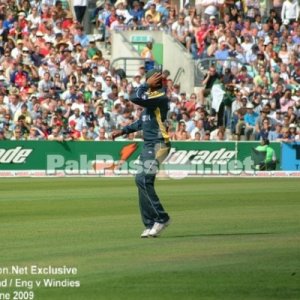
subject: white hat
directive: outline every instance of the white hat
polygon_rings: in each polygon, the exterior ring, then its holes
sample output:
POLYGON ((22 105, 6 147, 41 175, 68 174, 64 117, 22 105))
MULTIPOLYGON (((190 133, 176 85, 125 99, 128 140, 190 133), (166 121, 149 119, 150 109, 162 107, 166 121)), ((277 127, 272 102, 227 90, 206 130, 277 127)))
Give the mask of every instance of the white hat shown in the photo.
POLYGON ((37 31, 36 36, 44 37, 42 36, 44 36, 42 32, 41 31, 37 31))
POLYGON ((99 7, 103 5, 104 3, 105 2, 100 0, 96 2, 96 7, 99 7))
POLYGON ((108 100, 108 95, 105 93, 102 94, 102 99, 104 100, 108 100))
POLYGON ((270 37, 268 36, 266 36, 264 41, 264 45, 268 45, 271 41, 270 37))
POLYGON ((197 103, 195 107, 196 111, 198 108, 204 108, 204 105, 203 105, 199 103, 197 103))
POLYGON ((117 0, 115 4, 114 5, 117 9, 118 5, 122 3, 123 4, 126 2, 123 0, 117 0))
POLYGON ((100 34, 95 34, 94 37, 95 43, 97 41, 101 41, 102 39, 102 35, 100 34))
POLYGON ((5 81, 6 79, 6 77, 2 75, 0 75, 0 81, 5 81))
POLYGON ((289 125, 289 128, 296 128, 297 127, 296 124, 292 123, 289 125))
POLYGON ((255 106, 251 103, 247 103, 246 108, 253 109, 254 107, 255 106))
POLYGON ((124 94, 125 95, 123 91, 122 91, 118 93, 118 97, 122 97, 123 96, 124 98, 124 94))
POLYGON ((49 43, 53 44, 53 42, 49 37, 45 39, 45 43, 49 43))
POLYGON ((289 25, 289 20, 285 19, 283 22, 284 25, 289 25))
POLYGON ((22 51, 28 51, 30 50, 26 47, 24 47, 23 46, 22 51))
POLYGON ((55 35, 60 35, 58 34, 62 35, 64 33, 60 30, 55 28, 54 31, 55 35))

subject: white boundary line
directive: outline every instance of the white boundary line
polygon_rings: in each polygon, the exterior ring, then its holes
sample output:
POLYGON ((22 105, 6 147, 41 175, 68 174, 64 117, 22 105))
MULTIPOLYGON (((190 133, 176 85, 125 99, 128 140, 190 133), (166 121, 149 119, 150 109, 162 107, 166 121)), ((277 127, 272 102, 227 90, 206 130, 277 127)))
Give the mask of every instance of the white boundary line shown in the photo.
MULTIPOLYGON (((243 172, 239 174, 200 174, 188 174, 185 172, 177 171, 172 173, 166 176, 161 176, 158 174, 157 178, 172 179, 178 180, 188 178, 200 178, 204 177, 215 178, 258 178, 262 177, 279 178, 295 178, 300 177, 300 171, 251 171, 243 172)), ((95 177, 104 178, 119 178, 132 177, 135 175, 129 174, 114 174, 113 171, 108 171, 107 174, 81 174, 75 170, 72 174, 65 174, 64 171, 57 171, 57 174, 48 175, 46 171, 36 170, 18 170, 14 171, 0 171, 0 178, 24 178, 29 177, 40 178, 40 177, 44 178, 73 177, 73 178, 77 177, 81 178, 84 177, 91 178, 95 177)))

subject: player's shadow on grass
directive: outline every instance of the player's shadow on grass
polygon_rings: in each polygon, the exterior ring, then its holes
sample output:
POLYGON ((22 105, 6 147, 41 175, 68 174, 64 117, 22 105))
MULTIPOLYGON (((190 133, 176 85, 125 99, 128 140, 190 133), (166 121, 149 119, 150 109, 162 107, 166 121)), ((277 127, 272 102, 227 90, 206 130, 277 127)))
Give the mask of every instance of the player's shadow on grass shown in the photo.
POLYGON ((180 238, 197 237, 212 237, 231 236, 249 236, 260 235, 264 235, 275 234, 275 232, 257 232, 249 233, 251 232, 246 232, 244 233, 210 233, 212 234, 206 233, 198 233, 182 235, 178 235, 166 236, 166 238, 180 238))

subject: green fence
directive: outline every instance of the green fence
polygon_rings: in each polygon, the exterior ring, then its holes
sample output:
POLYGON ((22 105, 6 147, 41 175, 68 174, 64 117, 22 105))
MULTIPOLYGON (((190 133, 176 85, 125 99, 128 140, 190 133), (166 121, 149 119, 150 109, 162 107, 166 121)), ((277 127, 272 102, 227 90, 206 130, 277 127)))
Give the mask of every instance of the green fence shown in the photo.
MULTIPOLYGON (((59 171, 63 171, 67 174, 89 174, 95 172, 102 175, 105 171, 120 174, 136 173, 137 167, 137 159, 142 146, 142 142, 63 142, 37 141, 5 141, 0 143, 0 171, 36 170, 43 171, 50 175, 54 174, 59 171)), ((257 145, 257 142, 173 142, 171 150, 169 155, 163 163, 165 170, 170 172, 181 171, 187 172, 191 174, 225 174, 230 173, 234 174, 252 169, 253 163, 251 160, 251 149, 257 145)), ((273 143, 272 146, 275 150, 277 158, 281 158, 281 150, 280 143, 273 143)))

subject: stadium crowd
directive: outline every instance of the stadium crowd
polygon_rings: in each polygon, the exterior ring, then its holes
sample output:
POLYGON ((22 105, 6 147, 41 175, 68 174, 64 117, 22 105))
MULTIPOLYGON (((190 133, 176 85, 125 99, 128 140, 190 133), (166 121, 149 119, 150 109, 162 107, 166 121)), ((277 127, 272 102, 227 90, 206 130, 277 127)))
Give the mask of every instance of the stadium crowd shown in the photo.
MULTIPOLYGON (((181 10, 169 0, 152 0, 145 2, 119 0, 115 3, 98 1, 92 17, 101 36, 101 41, 89 38, 82 24, 82 11, 73 13, 66 1, 44 0, 0 0, 0 140, 46 140, 67 141, 71 140, 86 141, 91 140, 102 141, 111 139, 111 132, 135 121, 141 114, 143 108, 133 105, 129 100, 129 93, 145 81, 145 65, 141 65, 132 79, 112 68, 109 61, 98 47, 99 43, 110 43, 110 33, 114 30, 162 30, 172 35, 196 59, 210 58, 216 60, 214 64, 210 64, 199 91, 182 91, 179 85, 174 83, 168 70, 163 71, 166 90, 171 100, 167 126, 172 140, 226 140, 237 139, 256 140, 267 138, 272 141, 290 141, 299 140, 300 95, 300 37, 299 4, 297 0, 274 0, 269 11, 258 0, 226 1, 198 0, 195 6, 187 5, 181 10), (216 109, 212 104, 214 95, 222 95, 216 109), (226 64, 234 58, 239 64, 226 64)), ((122 137, 126 140, 142 139, 141 132, 122 137)), ((150 43, 148 51, 152 56, 150 43)), ((87 1, 82 1, 87 7, 87 1)))

